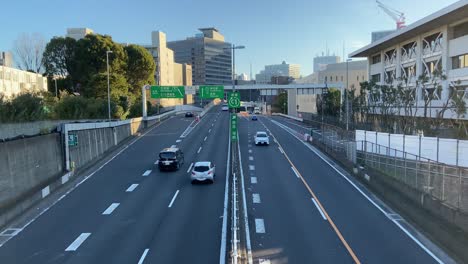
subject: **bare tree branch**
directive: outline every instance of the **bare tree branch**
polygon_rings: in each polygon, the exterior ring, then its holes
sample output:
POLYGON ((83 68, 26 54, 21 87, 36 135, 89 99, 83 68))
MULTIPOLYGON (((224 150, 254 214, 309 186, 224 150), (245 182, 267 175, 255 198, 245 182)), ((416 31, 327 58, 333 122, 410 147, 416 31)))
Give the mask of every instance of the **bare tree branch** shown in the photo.
POLYGON ((13 50, 15 57, 15 61, 17 65, 20 69, 38 73, 42 72, 43 65, 42 60, 43 54, 45 47, 46 42, 44 38, 41 34, 37 33, 29 34, 23 33, 14 41, 13 50))

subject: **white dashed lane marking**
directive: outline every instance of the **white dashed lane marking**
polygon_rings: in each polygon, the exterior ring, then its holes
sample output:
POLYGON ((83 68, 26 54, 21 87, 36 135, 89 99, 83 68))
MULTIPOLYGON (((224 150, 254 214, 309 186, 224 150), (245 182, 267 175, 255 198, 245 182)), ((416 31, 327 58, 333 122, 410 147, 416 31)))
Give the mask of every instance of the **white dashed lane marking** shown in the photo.
POLYGON ((139 184, 134 184, 130 185, 127 189, 126 192, 133 192, 138 185, 139 184))
POLYGON ((251 184, 256 184, 257 182, 257 177, 251 177, 251 184))
POLYGON ((314 204, 324 220, 328 220, 327 219, 323 212, 317 203, 314 198, 311 198, 314 204))
POLYGON ((249 165, 249 170, 253 171, 254 169, 255 171, 255 166, 253 165, 249 165))
POLYGON ((256 218, 255 221, 256 233, 265 233, 265 229, 264 220, 262 219, 256 218))
POLYGON ((200 153, 202 149, 202 147, 200 147, 197 152, 198 153, 200 153))
POLYGON ((145 171, 142 175, 143 176, 148 176, 152 171, 153 170, 149 170, 145 171))
POLYGON ((91 234, 92 233, 83 233, 77 237, 65 250, 66 251, 76 251, 79 247, 91 234))
POLYGON ((113 203, 101 214, 106 215, 110 215, 119 205, 119 203, 113 203))
POLYGON ((261 203, 260 195, 258 193, 254 193, 253 195, 252 193, 252 199, 253 203, 261 203))
POLYGON ((249 156, 249 160, 252 161, 254 160, 253 156, 249 156))
POLYGON ((172 199, 169 205, 167 206, 170 208, 171 208, 179 192, 179 190, 177 190, 172 199))
POLYGON ((142 264, 143 263, 145 258, 146 258, 146 256, 148 253, 149 249, 147 249, 149 248, 145 249, 142 255, 139 260, 138 264, 142 264))
POLYGON ((193 164, 194 163, 191 163, 187 171, 188 174, 192 168, 193 164))

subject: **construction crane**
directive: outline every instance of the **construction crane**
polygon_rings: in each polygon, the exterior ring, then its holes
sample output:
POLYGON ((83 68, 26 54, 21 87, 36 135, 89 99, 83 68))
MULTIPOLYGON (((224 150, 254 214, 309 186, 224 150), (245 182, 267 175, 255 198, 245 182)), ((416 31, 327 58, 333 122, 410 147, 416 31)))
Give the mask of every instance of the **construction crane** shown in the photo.
POLYGON ((401 28, 405 27, 405 18, 404 13, 387 6, 387 5, 384 4, 377 0, 376 1, 377 3, 380 8, 394 20, 396 21, 396 25, 397 29, 401 29, 401 28))

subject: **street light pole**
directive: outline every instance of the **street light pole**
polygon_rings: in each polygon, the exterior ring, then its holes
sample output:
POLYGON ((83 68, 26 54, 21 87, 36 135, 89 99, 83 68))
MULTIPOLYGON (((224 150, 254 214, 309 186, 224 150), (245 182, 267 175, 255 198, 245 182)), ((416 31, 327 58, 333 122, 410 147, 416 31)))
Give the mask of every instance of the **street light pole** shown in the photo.
POLYGON ((349 128, 349 110, 348 103, 349 105, 348 98, 348 91, 349 83, 348 76, 349 78, 348 69, 348 62, 352 61, 350 60, 352 59, 347 59, 346 62, 346 80, 345 97, 345 101, 346 121, 346 129, 348 132, 349 128))
POLYGON ((109 50, 107 51, 106 52, 107 71, 107 75, 108 93, 108 120, 109 122, 111 121, 111 117, 110 100, 110 80, 109 63, 109 53, 112 53, 112 51, 109 50))
POLYGON ((54 78, 55 84, 55 97, 58 97, 57 80, 55 76, 54 78))

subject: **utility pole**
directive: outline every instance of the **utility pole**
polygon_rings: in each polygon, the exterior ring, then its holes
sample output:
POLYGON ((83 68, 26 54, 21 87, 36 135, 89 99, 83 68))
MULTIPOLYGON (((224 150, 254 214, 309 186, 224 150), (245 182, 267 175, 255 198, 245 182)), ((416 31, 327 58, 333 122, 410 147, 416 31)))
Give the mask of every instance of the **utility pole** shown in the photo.
POLYGON ((108 93, 108 120, 109 122, 111 121, 111 117, 110 100, 110 79, 109 62, 109 53, 113 53, 112 51, 109 50, 107 51, 106 52, 107 71, 107 75, 108 93))

